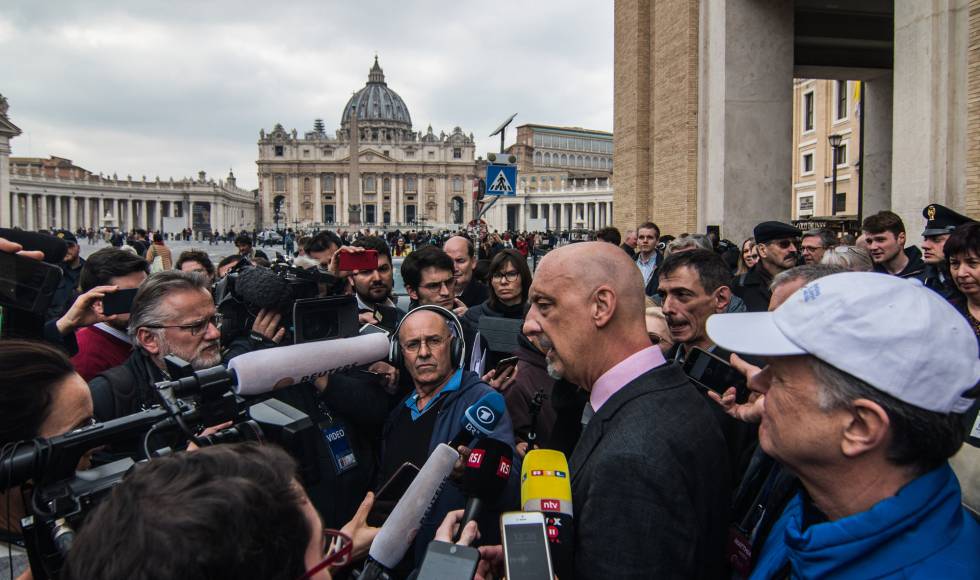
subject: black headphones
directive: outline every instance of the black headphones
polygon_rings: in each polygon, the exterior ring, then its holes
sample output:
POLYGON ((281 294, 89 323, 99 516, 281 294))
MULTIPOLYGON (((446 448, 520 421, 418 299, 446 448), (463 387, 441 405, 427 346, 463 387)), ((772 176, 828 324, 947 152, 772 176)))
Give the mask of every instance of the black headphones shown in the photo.
POLYGON ((397 325, 392 335, 389 351, 389 362, 396 368, 400 367, 404 361, 401 346, 398 338, 400 330, 405 321, 413 314, 419 311, 429 311, 434 312, 445 318, 450 329, 451 336, 450 341, 451 365, 454 368, 462 368, 464 363, 465 343, 462 324, 458 318, 452 311, 437 305, 423 305, 410 310, 397 325))

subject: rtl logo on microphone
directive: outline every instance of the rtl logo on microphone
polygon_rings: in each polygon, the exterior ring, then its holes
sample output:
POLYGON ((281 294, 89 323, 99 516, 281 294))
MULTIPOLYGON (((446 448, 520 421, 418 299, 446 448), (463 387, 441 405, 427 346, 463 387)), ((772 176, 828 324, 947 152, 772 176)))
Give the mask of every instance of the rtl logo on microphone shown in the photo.
POLYGON ((505 457, 501 457, 499 465, 496 473, 497 477, 504 479, 508 478, 511 472, 511 461, 505 457))
POLYGON ((552 499, 543 499, 540 501, 541 511, 558 512, 561 508, 561 504, 560 500, 552 499))
POLYGON ((467 466, 471 468, 479 468, 481 465, 485 455, 485 451, 481 449, 474 449, 470 454, 467 462, 467 466))

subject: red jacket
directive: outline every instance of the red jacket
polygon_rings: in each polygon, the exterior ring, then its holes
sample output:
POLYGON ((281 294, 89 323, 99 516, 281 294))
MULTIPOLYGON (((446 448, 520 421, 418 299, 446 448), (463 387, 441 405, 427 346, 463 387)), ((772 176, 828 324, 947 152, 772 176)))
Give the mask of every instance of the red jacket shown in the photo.
POLYGON ((78 345, 78 353, 70 359, 77 372, 82 376, 84 380, 89 381, 101 372, 120 365, 128 358, 132 351, 131 344, 96 326, 90 326, 75 332, 78 345))

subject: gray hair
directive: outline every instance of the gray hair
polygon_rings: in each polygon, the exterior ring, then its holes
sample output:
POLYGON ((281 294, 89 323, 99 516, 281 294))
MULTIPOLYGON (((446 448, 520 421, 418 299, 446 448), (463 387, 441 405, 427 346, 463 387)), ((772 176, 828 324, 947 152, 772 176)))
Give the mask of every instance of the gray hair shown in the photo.
POLYGON ((886 458, 893 464, 912 467, 918 474, 923 474, 943 464, 960 449, 965 435, 959 414, 945 414, 923 409, 904 402, 835 367, 810 355, 809 360, 811 370, 818 387, 818 406, 824 412, 852 408, 854 400, 863 399, 877 403, 888 415, 892 437, 886 452, 886 458))
POLYGON ((829 275, 847 272, 846 268, 839 266, 820 263, 797 266, 788 270, 781 272, 774 277, 770 285, 770 290, 774 290, 782 285, 801 280, 806 284, 829 275))
POLYGON ((672 240, 666 247, 665 255, 668 255, 679 250, 698 249, 708 250, 713 252, 714 247, 710 239, 705 234, 691 234, 672 240))
POLYGON ((147 279, 141 286, 134 299, 131 311, 128 332, 134 344, 138 344, 136 338, 138 329, 142 327, 165 325, 175 313, 163 311, 162 304, 165 298, 169 293, 195 290, 209 292, 209 283, 206 277, 198 273, 193 273, 176 270, 169 270, 154 274, 147 279))
POLYGON ((821 260, 822 264, 837 266, 845 268, 850 271, 865 272, 873 270, 873 263, 869 253, 863 248, 856 246, 837 246, 827 250, 821 260))
POLYGON ((836 236, 832 230, 824 228, 820 229, 812 229, 803 233, 802 238, 803 239, 810 237, 819 237, 822 246, 826 248, 831 248, 837 245, 838 241, 836 236))

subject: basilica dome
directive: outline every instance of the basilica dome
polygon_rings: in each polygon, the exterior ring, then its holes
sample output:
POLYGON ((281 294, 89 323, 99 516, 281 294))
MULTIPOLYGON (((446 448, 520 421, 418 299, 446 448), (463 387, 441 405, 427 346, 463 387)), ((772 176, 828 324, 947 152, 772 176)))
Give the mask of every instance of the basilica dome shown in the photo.
POLYGON ((354 94, 345 106, 341 120, 341 128, 347 131, 350 121, 352 108, 356 106, 358 118, 358 125, 364 127, 387 127, 395 129, 410 130, 412 125, 408 110, 402 98, 386 84, 383 71, 380 66, 376 55, 374 64, 369 73, 369 78, 366 86, 354 94))

